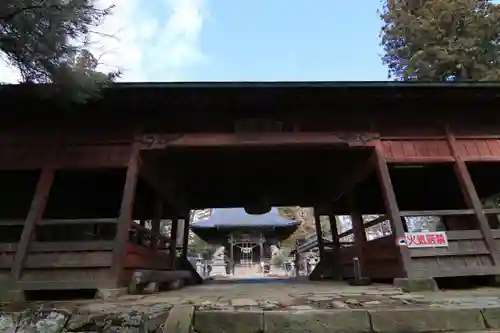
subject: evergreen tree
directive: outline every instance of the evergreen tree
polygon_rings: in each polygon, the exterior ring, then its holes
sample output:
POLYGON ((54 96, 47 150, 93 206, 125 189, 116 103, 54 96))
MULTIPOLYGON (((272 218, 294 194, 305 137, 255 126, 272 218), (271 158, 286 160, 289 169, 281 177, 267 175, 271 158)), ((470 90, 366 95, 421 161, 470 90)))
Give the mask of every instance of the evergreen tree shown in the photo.
POLYGON ((115 79, 120 73, 96 73, 98 61, 88 50, 91 35, 109 13, 111 8, 100 9, 95 5, 94 0, 1 0, 0 5, 0 51, 9 64, 19 69, 23 82, 32 83, 55 83, 75 91, 77 95, 71 94, 75 98, 85 98, 104 85, 115 79))
POLYGON ((500 80, 500 7, 487 0, 389 0, 385 6, 381 16, 384 23, 381 34, 384 51, 383 61, 389 68, 389 76, 397 80, 458 81, 473 81, 500 80))

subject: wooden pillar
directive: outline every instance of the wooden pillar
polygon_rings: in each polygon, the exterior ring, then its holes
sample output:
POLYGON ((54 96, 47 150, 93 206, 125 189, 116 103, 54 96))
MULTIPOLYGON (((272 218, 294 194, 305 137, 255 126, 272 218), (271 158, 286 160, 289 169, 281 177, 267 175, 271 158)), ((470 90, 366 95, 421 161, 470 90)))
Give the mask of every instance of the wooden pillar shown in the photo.
POLYGON ((461 158, 456 147, 456 139, 447 125, 446 130, 447 140, 451 151, 455 159, 454 170, 458 180, 467 205, 474 210, 477 221, 484 238, 485 243, 490 253, 491 258, 495 266, 500 266, 500 254, 493 238, 487 217, 485 216, 482 204, 478 195, 467 167, 465 163, 461 158))
MULTIPOLYGON (((137 244, 141 245, 142 247, 145 243, 146 237, 147 236, 142 228, 136 230, 136 238, 137 244)), ((146 227, 146 220, 144 219, 140 219, 139 221, 139 225, 144 228, 146 227)))
POLYGON ((335 214, 329 214, 329 221, 331 233, 332 243, 334 247, 340 247, 340 241, 337 227, 336 218, 335 214))
POLYGON ((264 258, 264 237, 261 232, 259 235, 259 250, 260 262, 262 262, 264 258))
MULTIPOLYGON (((405 233, 402 219, 395 195, 394 190, 390 176, 389 169, 383 153, 381 142, 379 141, 376 145, 375 151, 376 155, 375 161, 377 173, 380 183, 387 214, 390 218, 391 226, 393 235, 397 238, 403 238, 405 233)), ((413 278, 413 271, 411 265, 411 259, 408 247, 399 246, 398 249, 398 259, 400 263, 402 277, 413 278)))
POLYGON ((188 213, 184 218, 183 240, 182 243, 182 257, 186 259, 187 259, 188 253, 189 240, 190 222, 190 216, 192 216, 188 213))
POLYGON ((299 242, 300 241, 296 240, 296 252, 294 260, 295 268, 295 274, 297 278, 298 276, 299 278, 300 274, 301 254, 300 253, 298 247, 299 249, 299 242))
POLYGON ((40 175, 31 204, 24 225, 20 240, 18 244, 11 270, 9 276, 10 283, 14 283, 20 279, 22 271, 29 249, 30 244, 34 237, 36 225, 43 217, 43 216, 55 175, 57 154, 60 142, 60 134, 59 130, 55 135, 45 164, 41 171, 40 175))
POLYGON ((172 222, 170 234, 170 242, 169 246, 170 252, 170 257, 172 268, 175 264, 176 260, 177 239, 178 231, 179 219, 176 215, 173 219, 172 217, 172 222))
POLYGON ((229 251, 230 261, 229 263, 230 267, 230 271, 233 276, 234 274, 235 261, 234 258, 234 239, 232 235, 231 235, 229 239, 229 251))
POLYGON ((133 206, 135 198, 135 192, 139 174, 139 145, 135 142, 132 146, 131 153, 129 158, 121 204, 116 233, 111 270, 112 278, 118 277, 119 278, 123 269, 124 263, 126 256, 126 244, 128 240, 129 231, 133 217, 133 206))
POLYGON ((355 243, 355 247, 361 270, 361 276, 364 276, 366 269, 366 262, 363 249, 364 249, 366 241, 367 241, 366 236, 362 214, 357 210, 356 203, 352 193, 349 198, 350 204, 352 225, 354 232, 355 243))
POLYGON ((315 207, 314 211, 314 215, 316 232, 320 260, 324 260, 325 258, 325 252, 323 238, 321 223, 320 218, 320 214, 319 209, 315 207))
POLYGON ((332 260, 333 258, 332 269, 333 269, 332 276, 335 279, 341 279, 343 276, 341 259, 340 244, 340 240, 337 227, 336 218, 335 214, 331 213, 329 215, 329 219, 332 241, 332 260))
POLYGON ((153 204, 153 218, 151 222, 152 224, 152 231, 151 229, 152 236, 152 240, 151 245, 152 249, 157 250, 158 250, 159 241, 159 237, 161 236, 160 228, 161 220, 163 212, 163 203, 162 199, 158 196, 157 195, 153 204))
POLYGON ((30 243, 33 238, 37 222, 42 219, 53 181, 55 172, 54 167, 51 160, 51 165, 47 166, 42 169, 32 202, 26 219, 24 225, 20 240, 18 244, 14 260, 10 273, 10 281, 14 283, 19 280, 29 248, 30 243))

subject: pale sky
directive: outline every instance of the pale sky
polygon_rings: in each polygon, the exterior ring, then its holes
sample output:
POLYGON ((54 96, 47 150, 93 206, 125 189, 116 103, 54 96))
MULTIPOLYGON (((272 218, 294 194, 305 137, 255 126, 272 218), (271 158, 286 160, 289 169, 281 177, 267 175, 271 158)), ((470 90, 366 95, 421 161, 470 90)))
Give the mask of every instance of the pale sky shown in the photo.
MULTIPOLYGON (((381 23, 377 11, 381 6, 380 0, 350 1, 326 0, 254 0, 250 1, 238 0, 100 0, 103 5, 117 3, 113 15, 107 19, 100 31, 115 37, 95 37, 94 52, 105 66, 121 69, 125 74, 120 81, 271 81, 304 80, 344 80, 349 81, 372 80, 387 80, 387 70, 380 60, 381 54, 379 35, 381 23)), ((0 82, 17 82, 18 74, 7 66, 0 66, 0 82)))

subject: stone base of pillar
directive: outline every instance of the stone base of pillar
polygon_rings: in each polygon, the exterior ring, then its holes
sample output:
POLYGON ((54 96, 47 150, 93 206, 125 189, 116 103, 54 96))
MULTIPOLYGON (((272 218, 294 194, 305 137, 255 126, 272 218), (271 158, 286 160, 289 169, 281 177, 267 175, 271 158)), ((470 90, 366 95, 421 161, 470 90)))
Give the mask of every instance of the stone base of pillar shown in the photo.
POLYGON ((398 288, 400 288, 405 292, 411 292, 432 291, 438 291, 439 289, 437 284, 434 278, 412 278, 414 279, 406 278, 395 278, 393 281, 393 285, 398 288))

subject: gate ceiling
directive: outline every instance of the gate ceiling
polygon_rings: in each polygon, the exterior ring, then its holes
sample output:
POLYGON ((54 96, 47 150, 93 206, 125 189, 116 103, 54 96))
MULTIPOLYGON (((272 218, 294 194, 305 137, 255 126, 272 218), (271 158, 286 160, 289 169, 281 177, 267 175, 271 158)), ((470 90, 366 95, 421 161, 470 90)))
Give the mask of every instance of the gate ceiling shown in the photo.
POLYGON ((170 173, 181 186, 191 207, 199 208, 216 207, 242 207, 263 197, 273 206, 301 205, 306 206, 313 206, 341 193, 344 180, 353 176, 359 169, 364 167, 370 155, 370 148, 325 148, 319 147, 270 149, 263 148, 247 149, 191 149, 147 152, 144 158, 170 173))

